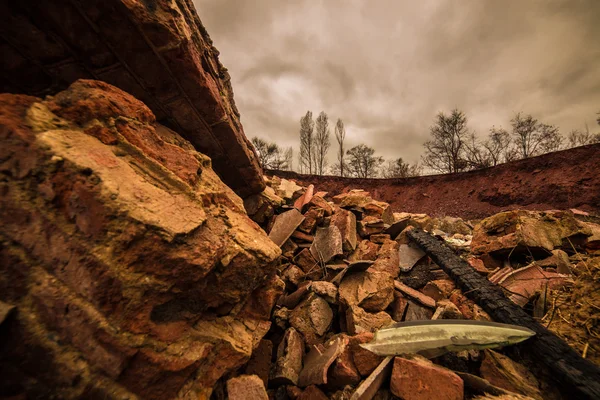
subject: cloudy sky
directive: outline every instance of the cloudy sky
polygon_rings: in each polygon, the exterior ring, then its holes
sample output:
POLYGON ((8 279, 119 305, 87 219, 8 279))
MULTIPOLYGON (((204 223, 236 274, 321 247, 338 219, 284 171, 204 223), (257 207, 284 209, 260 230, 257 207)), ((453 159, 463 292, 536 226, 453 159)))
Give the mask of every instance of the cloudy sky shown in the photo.
POLYGON ((240 0, 194 0, 199 15, 221 54, 220 59, 231 73, 236 103, 247 135, 260 137, 298 149, 299 118, 309 109, 316 116, 322 110, 329 114, 331 127, 339 117, 345 122, 349 146, 364 143, 374 147, 380 155, 390 159, 400 157, 411 162, 418 160, 435 114, 457 107, 467 113, 470 128, 483 137, 492 125, 507 127, 513 114, 519 111, 529 113, 544 122, 558 125, 564 134, 573 129, 584 129, 586 123, 597 132, 596 114, 600 109, 600 0, 240 0))

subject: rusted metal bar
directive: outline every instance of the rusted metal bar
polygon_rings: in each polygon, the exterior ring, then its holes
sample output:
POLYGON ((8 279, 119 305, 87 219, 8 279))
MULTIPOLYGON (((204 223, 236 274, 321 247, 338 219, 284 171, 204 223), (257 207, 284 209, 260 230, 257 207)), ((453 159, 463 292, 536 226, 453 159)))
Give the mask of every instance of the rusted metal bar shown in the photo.
POLYGON ((522 309, 508 299, 500 288, 490 282, 456 254, 453 250, 434 237, 420 229, 414 228, 407 233, 408 237, 418 245, 428 256, 452 278, 465 295, 483 308, 495 321, 523 326, 534 331, 537 335, 520 346, 521 351, 537 363, 545 367, 563 392, 568 394, 568 398, 579 399, 600 399, 600 368, 588 360, 583 358, 564 341, 541 325, 522 309))

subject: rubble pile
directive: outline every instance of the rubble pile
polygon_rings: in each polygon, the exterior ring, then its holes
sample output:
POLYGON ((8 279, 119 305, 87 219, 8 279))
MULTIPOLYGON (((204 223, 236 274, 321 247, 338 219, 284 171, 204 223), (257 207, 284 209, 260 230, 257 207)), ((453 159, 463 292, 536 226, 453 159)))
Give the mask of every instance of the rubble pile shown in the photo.
MULTIPOLYGON (((539 212, 511 211, 501 213, 480 221, 467 221, 457 218, 432 218, 423 214, 395 213, 388 204, 374 199, 366 191, 354 190, 331 197, 312 186, 303 189, 292 181, 275 177, 266 178, 267 187, 264 192, 246 199, 245 206, 251 218, 261 225, 282 251, 278 277, 253 296, 260 296, 261 312, 270 312, 272 326, 247 365, 224 379, 213 394, 218 398, 226 393, 225 387, 236 386, 248 375, 258 375, 239 398, 229 390, 231 400, 247 398, 258 383, 263 389, 259 398, 292 399, 365 399, 378 398, 427 399, 431 398, 458 399, 480 395, 538 399, 556 397, 555 390, 537 379, 526 366, 497 351, 488 350, 451 353, 429 360, 420 356, 386 357, 378 356, 359 346, 372 340, 374 332, 397 322, 442 319, 467 319, 491 321, 490 316, 456 287, 455 282, 406 236, 406 232, 416 227, 426 230, 450 246, 479 273, 501 287, 513 302, 552 328, 560 310, 554 301, 558 296, 567 297, 578 285, 578 278, 592 268, 600 272, 599 228, 590 216, 576 210, 539 212)), ((571 335, 578 337, 569 342, 597 363, 599 354, 597 318, 590 318, 577 328, 574 313, 571 335)))

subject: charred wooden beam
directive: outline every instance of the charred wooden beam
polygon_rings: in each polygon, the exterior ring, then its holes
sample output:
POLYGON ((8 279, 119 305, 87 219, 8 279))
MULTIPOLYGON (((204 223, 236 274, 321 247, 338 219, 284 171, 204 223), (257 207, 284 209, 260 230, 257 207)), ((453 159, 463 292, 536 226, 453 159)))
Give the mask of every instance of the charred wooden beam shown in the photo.
POLYGON ((523 326, 536 332, 536 336, 527 341, 525 345, 521 346, 522 351, 534 360, 539 365, 545 366, 562 390, 569 393, 569 398, 586 399, 600 399, 600 368, 588 360, 583 358, 564 341, 541 325, 522 309, 508 299, 500 288, 490 282, 456 254, 453 250, 437 239, 420 229, 415 228, 408 232, 408 237, 412 240, 438 265, 453 279, 464 294, 483 308, 495 321, 523 326))

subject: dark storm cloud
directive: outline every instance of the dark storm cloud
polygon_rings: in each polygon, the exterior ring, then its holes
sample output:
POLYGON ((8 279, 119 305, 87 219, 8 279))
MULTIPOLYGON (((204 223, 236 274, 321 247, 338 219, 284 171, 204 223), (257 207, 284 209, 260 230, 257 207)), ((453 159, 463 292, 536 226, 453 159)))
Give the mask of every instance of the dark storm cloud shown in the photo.
POLYGON ((492 125, 508 126, 510 118, 517 111, 531 113, 542 121, 559 125, 563 133, 589 125, 595 129, 596 112, 600 110, 600 2, 596 0, 431 0, 421 1, 305 0, 195 0, 197 11, 221 54, 221 60, 231 73, 236 101, 248 136, 258 136, 298 149, 298 120, 309 109, 316 115, 323 109, 330 115, 332 129, 337 117, 344 120, 350 145, 366 143, 388 158, 402 157, 410 161, 417 161, 435 113, 457 107, 468 114, 470 128, 484 136, 492 125))

